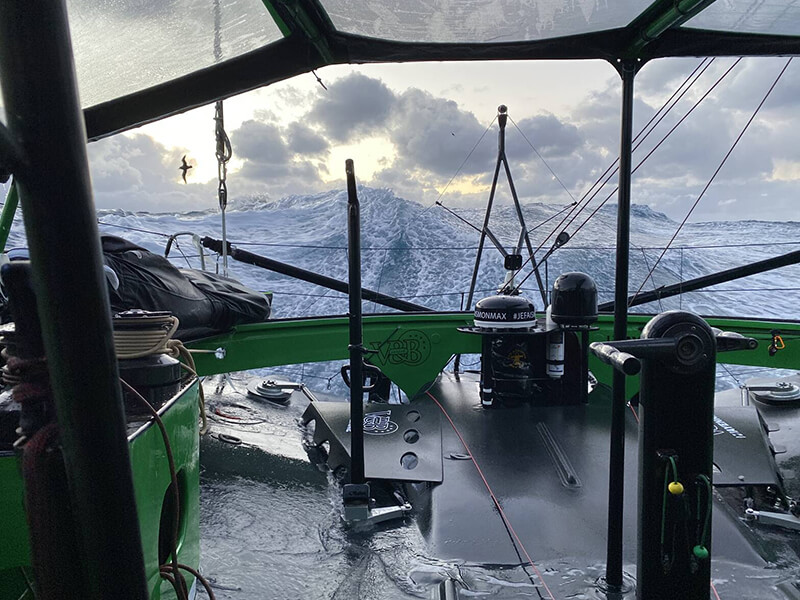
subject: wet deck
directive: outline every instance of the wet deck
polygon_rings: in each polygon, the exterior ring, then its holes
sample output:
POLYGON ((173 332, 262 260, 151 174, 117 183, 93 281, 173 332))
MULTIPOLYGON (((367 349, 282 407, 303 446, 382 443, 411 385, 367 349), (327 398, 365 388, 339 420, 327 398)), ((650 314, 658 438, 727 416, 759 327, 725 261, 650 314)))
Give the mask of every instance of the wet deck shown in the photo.
MULTIPOLYGON (((503 522, 475 466, 465 456, 465 448, 443 412, 440 419, 443 484, 407 483, 403 485, 414 507, 414 518, 384 526, 366 535, 347 531, 341 523, 340 495, 331 479, 310 464, 301 444, 309 435, 298 425, 309 401, 297 391, 288 407, 277 407, 246 396, 244 383, 238 379, 217 395, 207 383, 208 407, 212 417, 211 435, 203 442, 203 563, 206 571, 220 583, 219 597, 246 598, 268 586, 275 598, 316 597, 377 599, 427 597, 432 584, 453 576, 474 592, 500 598, 537 597, 535 578, 518 567, 526 561, 503 522), (304 569, 308 574, 308 596, 301 593, 304 569), (328 575, 319 577, 319 565, 324 564, 328 575), (244 583, 225 588, 242 575, 244 583)), ((479 407, 476 375, 444 375, 418 403, 432 404, 435 397, 461 433, 516 532, 556 598, 593 598, 594 580, 603 574, 606 547, 608 431, 611 394, 600 386, 591 395, 589 404, 565 407, 521 407, 487 411, 479 407)), ((775 588, 779 582, 794 579, 796 556, 773 554, 768 565, 753 548, 769 553, 771 543, 786 545, 786 533, 778 532, 757 538, 739 522, 740 515, 715 498, 713 516, 713 577, 721 598, 791 598, 775 588)), ((626 422, 625 571, 635 574, 637 467, 637 428, 632 412, 626 422)), ((787 413, 786 420, 779 437, 791 437, 794 431, 787 413)), ((721 396, 722 404, 741 405, 740 397, 721 396)), ((320 402, 338 400, 317 393, 320 402)), ((399 428, 398 444, 406 444, 399 428)))

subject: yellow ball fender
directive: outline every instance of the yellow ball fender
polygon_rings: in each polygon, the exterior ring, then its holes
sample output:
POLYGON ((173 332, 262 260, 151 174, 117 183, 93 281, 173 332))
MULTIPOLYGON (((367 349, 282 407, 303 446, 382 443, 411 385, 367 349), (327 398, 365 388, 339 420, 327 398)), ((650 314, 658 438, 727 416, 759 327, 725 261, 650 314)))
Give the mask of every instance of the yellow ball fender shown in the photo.
POLYGON ((684 493, 684 487, 679 481, 674 481, 668 484, 668 490, 672 495, 679 496, 684 493))

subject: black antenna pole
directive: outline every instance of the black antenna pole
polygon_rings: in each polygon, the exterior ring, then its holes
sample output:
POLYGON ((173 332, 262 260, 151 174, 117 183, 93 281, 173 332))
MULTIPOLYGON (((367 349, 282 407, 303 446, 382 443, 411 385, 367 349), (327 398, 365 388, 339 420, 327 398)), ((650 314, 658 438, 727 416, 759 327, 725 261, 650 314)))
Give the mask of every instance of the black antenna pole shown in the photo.
POLYGON ((518 198, 511 174, 509 165, 503 148, 502 158, 510 189, 521 228, 519 241, 515 250, 515 254, 521 254, 523 239, 526 245, 530 259, 540 292, 544 308, 547 304, 546 293, 535 256, 534 251, 518 198))
MULTIPOLYGON (((617 226, 614 327, 614 340, 623 340, 627 339, 627 294, 629 274, 629 265, 631 181, 634 79, 636 70, 636 63, 630 59, 617 64, 622 80, 621 134, 617 226)), ((606 582, 611 591, 621 591, 623 583, 623 536, 625 421, 626 398, 625 389, 625 375, 614 369, 613 384, 609 474, 607 554, 606 582)))
MULTIPOLYGON (((498 118, 500 131, 498 145, 499 145, 498 156, 493 177, 492 184, 485 214, 484 222, 481 231, 478 248, 466 305, 467 310, 471 310, 472 304, 483 248, 487 234, 488 227, 500 168, 505 145, 504 140, 504 131, 507 119, 507 114, 505 114, 505 106, 501 105, 502 111, 498 118)), ((456 372, 458 369, 459 357, 457 355, 455 365, 456 372)))
POLYGON ((350 341, 349 345, 350 367, 351 460, 350 479, 351 484, 365 484, 363 416, 363 378, 362 374, 363 354, 361 296, 361 268, 360 209, 356 189, 353 159, 346 159, 346 171, 348 198, 348 255, 349 277, 349 309, 350 341))
POLYGON ((468 311, 472 304, 481 259, 482 251, 487 235, 494 241, 494 237, 489 230, 489 222, 495 194, 501 164, 504 168, 521 228, 520 240, 514 253, 519 253, 523 238, 529 251, 530 261, 533 265, 543 303, 546 303, 546 294, 525 223, 521 208, 511 174, 505 151, 505 130, 508 118, 506 105, 499 105, 498 110, 498 154, 494 174, 477 253, 466 306, 468 311))

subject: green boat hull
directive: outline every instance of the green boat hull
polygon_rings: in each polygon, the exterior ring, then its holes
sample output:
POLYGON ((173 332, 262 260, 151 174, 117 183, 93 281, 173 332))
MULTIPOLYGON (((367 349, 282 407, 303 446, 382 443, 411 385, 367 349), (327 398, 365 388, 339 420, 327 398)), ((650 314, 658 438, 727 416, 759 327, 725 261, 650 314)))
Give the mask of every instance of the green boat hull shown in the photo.
MULTIPOLYGON (((160 431, 153 421, 149 421, 128 435, 136 501, 145 561, 148 588, 152 600, 176 598, 171 585, 159 575, 159 536, 162 519, 162 510, 170 483, 170 473, 164 444, 160 431)), ((199 437, 198 402, 199 384, 196 379, 192 384, 182 389, 160 412, 169 436, 177 471, 181 502, 181 520, 179 528, 178 549, 178 562, 195 567, 199 564, 200 537, 199 528, 199 437)), ((0 537, 4 540, 0 547, 0 599, 17 600, 34 596, 28 587, 34 582, 24 502, 24 485, 21 473, 21 458, 14 454, 0 455, 0 512, 3 516, 0 537)), ((187 583, 192 586, 194 578, 186 573, 187 583)))

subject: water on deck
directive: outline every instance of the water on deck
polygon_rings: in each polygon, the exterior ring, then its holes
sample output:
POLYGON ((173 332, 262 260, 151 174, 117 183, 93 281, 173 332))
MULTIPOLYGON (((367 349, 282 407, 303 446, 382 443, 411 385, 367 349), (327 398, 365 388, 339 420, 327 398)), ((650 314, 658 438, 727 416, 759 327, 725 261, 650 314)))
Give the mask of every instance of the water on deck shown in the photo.
MULTIPOLYGON (((541 444, 541 431, 523 429, 531 407, 521 407, 522 416, 493 411, 492 436, 481 435, 474 397, 475 382, 468 377, 459 382, 445 375, 432 391, 458 424, 541 575, 520 557, 471 461, 444 459, 445 486, 420 486, 417 499, 411 486, 406 487, 416 509, 412 517, 359 532, 342 523, 341 491, 331 475, 312 465, 301 444, 307 434, 298 423, 309 401, 297 391, 288 407, 277 407, 246 396, 246 379, 233 379, 217 394, 217 382, 206 383, 208 413, 212 416, 212 431, 202 440, 202 492, 201 497, 202 567, 220 599, 268 598, 283 599, 319 598, 380 600, 430 597, 432 587, 449 578, 459 582, 461 597, 512 598, 604 598, 594 584, 603 575, 607 478, 606 396, 599 391, 589 406, 537 415, 566 453, 581 482, 577 489, 559 482, 558 461, 541 452, 528 460, 513 460, 518 438, 527 435, 522 447, 541 444), (561 528, 566 521, 572 524, 565 533, 561 528), (543 493, 535 495, 526 491, 535 488, 543 493)), ((778 556, 771 562, 762 561, 753 551, 717 541, 720 534, 727 539, 743 539, 733 514, 715 505, 714 530, 717 553, 713 565, 713 581, 720 599, 787 599, 779 587, 796 578, 796 569, 786 568, 790 559, 778 556)), ((625 571, 635 575, 635 424, 631 415, 628 433, 625 571)), ((442 418, 442 449, 445 457, 464 451, 448 422, 442 418)), ((336 399, 316 394, 321 401, 336 399)))

